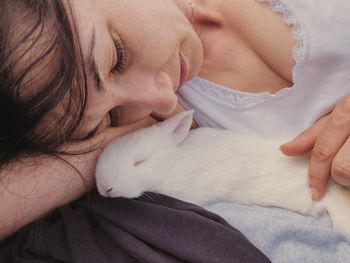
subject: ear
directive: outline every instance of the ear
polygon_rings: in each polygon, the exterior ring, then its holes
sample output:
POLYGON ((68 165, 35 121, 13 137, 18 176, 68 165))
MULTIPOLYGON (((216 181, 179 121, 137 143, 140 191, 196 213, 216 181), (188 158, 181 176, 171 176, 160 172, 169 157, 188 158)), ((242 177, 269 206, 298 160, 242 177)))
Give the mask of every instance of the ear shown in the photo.
POLYGON ((192 110, 188 110, 190 111, 185 111, 177 114, 170 118, 162 122, 157 124, 157 126, 161 128, 163 132, 167 134, 172 138, 173 142, 177 145, 182 142, 185 138, 187 136, 192 124, 193 113, 194 111, 192 110))

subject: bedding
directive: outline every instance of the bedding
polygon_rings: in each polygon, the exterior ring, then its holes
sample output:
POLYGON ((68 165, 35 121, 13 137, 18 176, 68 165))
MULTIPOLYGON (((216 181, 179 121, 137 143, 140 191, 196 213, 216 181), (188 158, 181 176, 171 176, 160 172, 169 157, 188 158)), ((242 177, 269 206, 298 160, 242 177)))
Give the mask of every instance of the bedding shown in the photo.
POLYGON ((218 216, 197 206, 162 195, 147 193, 138 199, 114 198, 103 198, 95 192, 74 203, 60 208, 47 218, 37 221, 22 230, 5 245, 0 246, 0 262, 12 263, 77 262, 85 263, 132 262, 168 263, 185 262, 216 262, 220 263, 231 262, 246 263, 244 262, 266 263, 271 261, 255 247, 238 231, 218 216))
POLYGON ((301 215, 282 208, 270 207, 246 206, 235 204, 231 202, 217 202, 203 207, 221 216, 227 221, 238 229, 258 248, 274 263, 292 263, 309 262, 328 263, 332 262, 341 263, 350 263, 350 237, 347 236, 333 229, 332 222, 327 213, 321 213, 313 217, 301 215))

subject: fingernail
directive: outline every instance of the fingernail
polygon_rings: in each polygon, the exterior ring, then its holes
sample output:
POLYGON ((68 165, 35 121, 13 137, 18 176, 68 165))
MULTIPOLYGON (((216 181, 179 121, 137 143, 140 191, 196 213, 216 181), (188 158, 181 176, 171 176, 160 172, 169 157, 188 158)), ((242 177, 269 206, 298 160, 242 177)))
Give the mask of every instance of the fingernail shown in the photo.
POLYGON ((313 187, 311 187, 312 198, 315 200, 319 198, 319 193, 317 189, 313 187))
POLYGON ((280 150, 281 148, 281 147, 290 145, 292 142, 292 141, 285 143, 280 146, 280 150))
POLYGON ((299 135, 294 138, 288 142, 282 145, 283 146, 285 146, 293 143, 302 136, 301 135, 300 133, 299 135))

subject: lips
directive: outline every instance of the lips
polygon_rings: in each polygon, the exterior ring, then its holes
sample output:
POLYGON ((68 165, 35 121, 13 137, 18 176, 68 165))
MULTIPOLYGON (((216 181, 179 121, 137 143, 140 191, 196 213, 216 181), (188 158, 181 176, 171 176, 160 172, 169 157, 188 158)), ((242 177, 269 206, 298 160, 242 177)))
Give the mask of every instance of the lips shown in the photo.
POLYGON ((179 53, 180 65, 181 72, 180 70, 180 76, 178 88, 181 88, 186 81, 187 81, 188 77, 188 67, 186 62, 181 53, 179 53))

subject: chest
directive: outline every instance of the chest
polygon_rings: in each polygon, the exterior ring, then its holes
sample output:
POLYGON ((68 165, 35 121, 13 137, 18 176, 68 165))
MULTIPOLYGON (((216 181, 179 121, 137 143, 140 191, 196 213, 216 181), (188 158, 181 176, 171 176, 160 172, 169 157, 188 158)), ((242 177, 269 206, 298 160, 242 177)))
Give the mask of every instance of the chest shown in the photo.
POLYGON ((295 64, 292 53, 295 42, 292 37, 292 28, 284 23, 282 14, 273 12, 271 8, 267 2, 260 2, 256 0, 246 0, 244 1, 208 1, 212 6, 209 7, 217 12, 219 18, 213 23, 204 22, 199 24, 197 28, 201 33, 202 40, 204 48, 204 61, 202 69, 199 76, 210 81, 214 82, 229 88, 246 92, 257 93, 265 91, 269 91, 275 93, 283 88, 292 86, 292 71, 295 64))
MULTIPOLYGON (((279 58, 284 64, 288 64, 288 56, 283 56, 283 50, 293 50, 293 56, 296 61, 295 67, 291 66, 288 72, 293 68, 293 88, 287 88, 273 94, 266 92, 260 92, 262 87, 266 91, 270 91, 259 74, 251 74, 253 71, 251 66, 242 67, 253 64, 237 55, 241 59, 241 63, 236 64, 231 69, 236 69, 242 66, 241 71, 231 72, 231 81, 236 80, 235 86, 224 85, 217 77, 214 70, 203 71, 205 77, 195 79, 186 84, 180 91, 179 97, 180 101, 186 108, 195 109, 194 117, 199 126, 218 127, 228 129, 240 134, 248 134, 270 138, 278 138, 288 141, 310 126, 322 116, 332 110, 339 100, 350 95, 350 34, 348 29, 350 22, 350 3, 346 0, 336 0, 332 1, 322 0, 317 1, 309 0, 275 0, 269 2, 273 3, 273 9, 283 14, 287 23, 294 25, 292 34, 297 41, 293 49, 293 43, 288 47, 280 42, 280 46, 274 46, 268 53, 271 60, 263 58, 274 72, 278 72, 279 58), (241 78, 244 86, 239 84, 239 76, 242 76, 242 72, 250 72, 250 78, 241 78), (249 81, 258 87, 254 90, 242 89, 249 86, 249 81), (212 76, 212 81, 208 81, 208 76, 212 76), (240 87, 241 92, 235 87, 240 87), (217 82, 225 87, 216 84, 217 82)), ((216 54, 206 52, 206 64, 215 63, 216 54)), ((278 78, 271 78, 271 85, 276 85, 283 75, 281 70, 278 78)), ((291 37, 291 30, 289 27, 282 39, 287 36, 291 37)), ((261 72, 266 72, 266 65, 260 68, 261 72)), ((216 28, 217 34, 222 29, 216 28)), ((284 25, 284 21, 280 21, 280 25, 284 25)), ((258 52, 258 57, 264 56, 258 52)), ((266 23, 260 19, 260 23, 266 23)), ((284 81, 289 77, 283 77, 284 81)))

